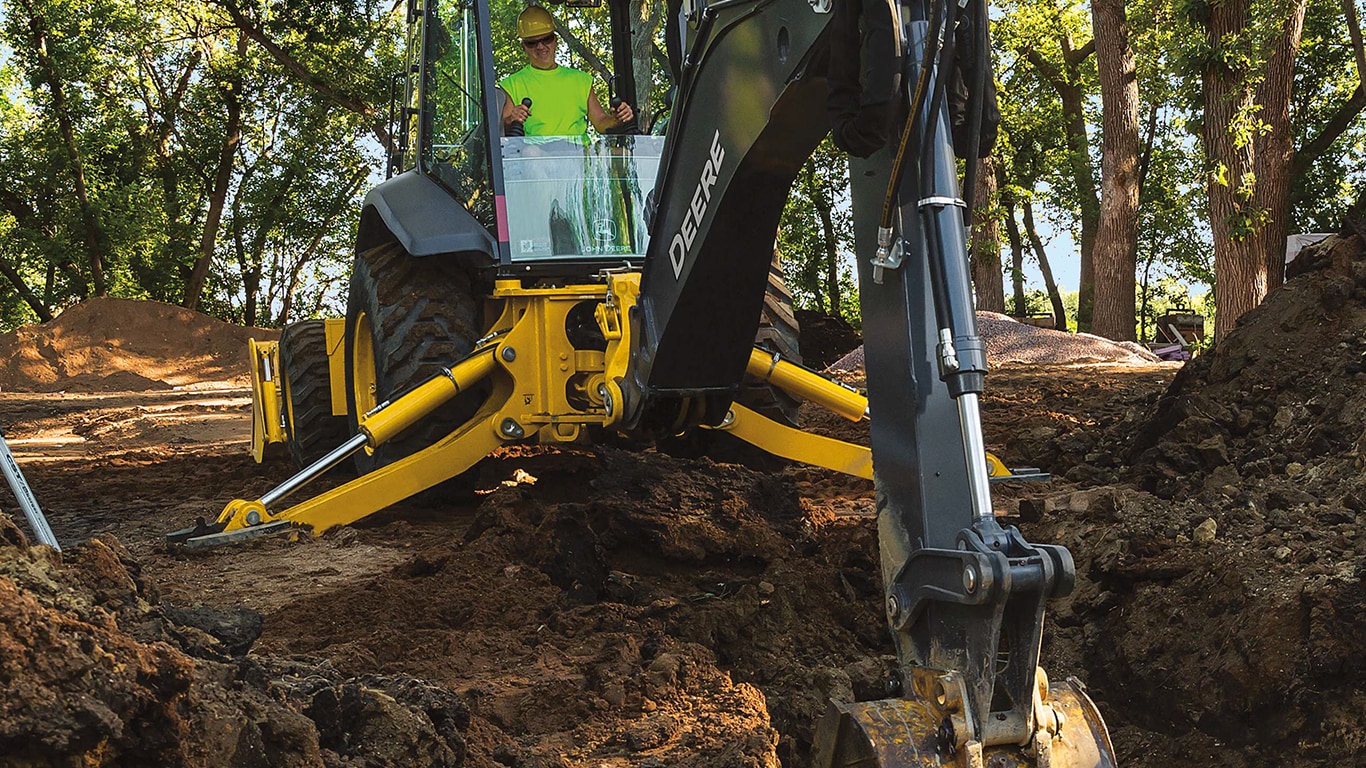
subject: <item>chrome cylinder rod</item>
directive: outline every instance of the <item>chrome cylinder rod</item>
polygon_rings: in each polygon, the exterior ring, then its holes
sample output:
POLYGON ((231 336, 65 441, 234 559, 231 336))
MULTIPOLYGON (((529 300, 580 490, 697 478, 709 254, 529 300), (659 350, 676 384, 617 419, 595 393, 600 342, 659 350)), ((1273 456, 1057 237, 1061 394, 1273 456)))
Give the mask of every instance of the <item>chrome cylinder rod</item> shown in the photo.
POLYGON ((994 520, 994 514, 991 500, 986 453, 981 423, 980 407, 977 393, 968 392, 961 395, 957 399, 964 450, 968 473, 969 489, 974 516, 979 520, 994 520))
POLYGON ((285 498, 320 475, 324 473, 366 446, 369 438, 365 433, 359 433, 345 442, 261 497, 259 502, 268 509, 277 502, 285 498))
POLYGON ((40 543, 61 551, 60 546, 36 500, 3 436, 0 432, 0 466, 31 528, 40 543))

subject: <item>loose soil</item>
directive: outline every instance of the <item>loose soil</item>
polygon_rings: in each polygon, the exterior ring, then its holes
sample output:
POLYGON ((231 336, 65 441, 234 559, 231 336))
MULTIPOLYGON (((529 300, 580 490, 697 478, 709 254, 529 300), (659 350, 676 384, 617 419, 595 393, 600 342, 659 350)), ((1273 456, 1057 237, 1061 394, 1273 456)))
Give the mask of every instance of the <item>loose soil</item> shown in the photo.
MULTIPOLYGON (((100 765, 808 766, 813 724, 829 698, 880 699, 897 672, 882 612, 871 484, 796 465, 770 471, 608 447, 514 448, 483 462, 476 499, 425 496, 318 539, 274 540, 192 556, 161 551, 160 534, 216 512, 229 498, 258 495, 291 474, 284 462, 255 465, 245 453, 250 402, 241 388, 0 397, 0 421, 67 552, 25 546, 18 528, 0 525, 0 765, 100 765)), ((1078 589, 1052 605, 1042 658, 1051 675, 1083 679, 1106 716, 1123 766, 1334 766, 1366 763, 1366 601, 1362 587, 1366 420, 1366 255, 1357 236, 1328 240, 1297 258, 1298 274, 1214 350, 1183 366, 1145 361, 1011 363, 992 370, 984 411, 989 446, 1009 464, 1041 467, 1053 482, 998 487, 997 509, 1034 541, 1065 544, 1077 561, 1078 589)), ((803 418, 818 431, 866 442, 865 429, 806 409, 803 418)))

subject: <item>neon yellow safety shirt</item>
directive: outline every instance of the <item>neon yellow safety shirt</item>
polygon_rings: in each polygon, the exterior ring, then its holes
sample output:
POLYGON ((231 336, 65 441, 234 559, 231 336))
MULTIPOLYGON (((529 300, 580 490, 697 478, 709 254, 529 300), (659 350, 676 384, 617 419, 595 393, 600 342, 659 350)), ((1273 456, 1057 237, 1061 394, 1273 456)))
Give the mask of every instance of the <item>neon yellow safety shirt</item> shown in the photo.
POLYGON ((566 66, 560 66, 547 70, 541 70, 529 65, 519 71, 500 80, 498 84, 515 103, 521 103, 524 98, 532 99, 531 114, 524 124, 525 136, 587 136, 586 108, 593 80, 589 74, 566 66))

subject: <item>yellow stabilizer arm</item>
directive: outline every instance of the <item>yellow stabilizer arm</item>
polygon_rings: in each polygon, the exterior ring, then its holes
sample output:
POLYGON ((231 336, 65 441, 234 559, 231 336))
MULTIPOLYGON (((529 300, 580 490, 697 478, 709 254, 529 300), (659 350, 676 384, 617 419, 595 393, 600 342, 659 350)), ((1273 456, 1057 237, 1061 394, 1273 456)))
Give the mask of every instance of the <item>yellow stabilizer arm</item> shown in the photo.
POLYGON ((512 388, 506 381, 497 387, 476 416, 436 444, 281 512, 271 512, 272 506, 360 449, 380 446, 451 399, 490 376, 497 367, 492 344, 433 377, 396 400, 383 404, 362 418, 358 434, 257 500, 236 499, 226 506, 214 525, 188 529, 168 535, 168 542, 204 547, 237 540, 245 530, 268 532, 292 525, 309 525, 315 534, 362 518, 465 471, 503 442, 492 422, 507 400, 512 388))
POLYGON ((779 355, 755 347, 747 365, 747 373, 769 383, 798 398, 816 403, 851 421, 859 421, 868 417, 868 399, 852 389, 831 381, 809 370, 781 359, 779 355))
MULTIPOLYGON (((831 438, 822 437, 783 425, 738 404, 733 404, 729 420, 718 427, 773 455, 872 480, 872 462, 870 449, 831 438)), ((850 388, 783 360, 778 355, 756 347, 751 353, 746 373, 768 382, 790 394, 822 406, 851 421, 859 421, 869 417, 867 398, 850 388)), ((1047 475, 1031 468, 1017 474, 989 451, 986 456, 989 477, 994 481, 1046 479, 1047 475)))
POLYGON ((731 406, 730 417, 718 429, 732 433, 737 437, 769 453, 785 458, 871 480, 873 476, 871 452, 869 448, 810 433, 781 424, 736 403, 731 406))

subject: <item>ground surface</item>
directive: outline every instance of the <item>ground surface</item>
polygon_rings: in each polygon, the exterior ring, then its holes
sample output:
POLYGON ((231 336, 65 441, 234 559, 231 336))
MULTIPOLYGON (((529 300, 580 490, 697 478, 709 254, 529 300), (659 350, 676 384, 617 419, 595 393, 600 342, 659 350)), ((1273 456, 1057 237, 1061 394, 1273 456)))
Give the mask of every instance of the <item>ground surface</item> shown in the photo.
MULTIPOLYGON (((249 402, 246 391, 229 387, 68 395, 8 393, 0 399, 0 422, 62 540, 98 539, 54 559, 0 529, 0 765, 63 765, 79 754, 93 765, 807 766, 813 723, 829 698, 881 698, 896 669, 882 614, 871 484, 797 466, 774 472, 612 448, 516 449, 484 462, 473 499, 422 498, 314 541, 271 541, 194 556, 165 554, 159 536, 240 496, 255 497, 291 473, 284 461, 256 466, 246 454, 249 402)), ((1141 362, 1010 365, 992 373, 985 412, 988 445, 1009 464, 1039 466, 1056 476, 1051 484, 1001 488, 996 506, 1033 541, 1066 544, 1077 561, 1078 589, 1051 609, 1043 659, 1053 677, 1076 675, 1088 685, 1110 725, 1121 764, 1131 766, 1337 766, 1366 762, 1366 602, 1360 581, 1366 547, 1357 516, 1366 506, 1360 454, 1366 434, 1366 257, 1350 238, 1302 257, 1305 275, 1274 295, 1218 349, 1182 367, 1141 362)), ((817 430, 866 441, 860 428, 804 411, 817 430)))

